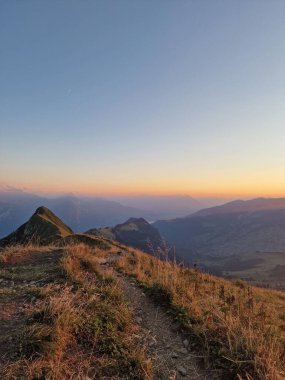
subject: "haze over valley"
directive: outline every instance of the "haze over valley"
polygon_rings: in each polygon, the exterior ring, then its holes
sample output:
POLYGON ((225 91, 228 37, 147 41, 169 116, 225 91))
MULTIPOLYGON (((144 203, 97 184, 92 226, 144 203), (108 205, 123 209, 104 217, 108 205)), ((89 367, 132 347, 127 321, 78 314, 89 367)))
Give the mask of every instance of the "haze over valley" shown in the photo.
POLYGON ((102 197, 77 195, 45 196, 35 194, 2 186, 0 190, 0 238, 14 230, 28 218, 34 211, 38 207, 43 205, 49 208, 58 215, 70 225, 74 231, 81 232, 91 228, 112 226, 124 222, 129 218, 134 217, 142 217, 149 221, 154 221, 160 219, 170 219, 179 216, 185 216, 203 208, 203 201, 196 200, 189 196, 173 196, 119 197, 102 197))

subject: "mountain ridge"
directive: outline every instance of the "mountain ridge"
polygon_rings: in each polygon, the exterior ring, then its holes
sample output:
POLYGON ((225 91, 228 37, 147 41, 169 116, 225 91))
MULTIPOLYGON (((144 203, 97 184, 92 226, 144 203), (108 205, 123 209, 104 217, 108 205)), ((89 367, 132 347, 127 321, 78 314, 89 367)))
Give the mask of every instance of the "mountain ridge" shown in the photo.
POLYGON ((205 208, 194 213, 189 215, 188 217, 199 216, 203 216, 215 214, 237 213, 248 212, 262 211, 280 209, 285 209, 285 198, 265 198, 259 197, 261 198, 256 198, 248 200, 235 200, 218 206, 205 208))
POLYGON ((178 218, 166 221, 161 220, 154 223, 154 225, 168 242, 176 247, 179 254, 181 250, 185 259, 189 258, 194 255, 214 255, 219 256, 242 253, 249 251, 271 251, 278 252, 285 251, 285 198, 258 198, 247 201, 238 201, 230 202, 224 205, 206 209, 197 212, 184 218, 178 218))
POLYGON ((28 220, 12 233, 0 240, 0 246, 5 246, 10 245, 21 244, 38 243, 41 245, 50 244, 59 240, 65 237, 73 234, 73 230, 69 227, 59 218, 47 208, 43 206, 39 206, 33 214, 28 220))
POLYGON ((149 253, 154 253, 162 243, 162 239, 160 235, 158 230, 155 228, 143 218, 129 218, 126 222, 119 224, 114 227, 108 227, 96 229, 91 229, 85 232, 86 234, 91 235, 99 236, 118 241, 119 242, 142 250, 149 253))

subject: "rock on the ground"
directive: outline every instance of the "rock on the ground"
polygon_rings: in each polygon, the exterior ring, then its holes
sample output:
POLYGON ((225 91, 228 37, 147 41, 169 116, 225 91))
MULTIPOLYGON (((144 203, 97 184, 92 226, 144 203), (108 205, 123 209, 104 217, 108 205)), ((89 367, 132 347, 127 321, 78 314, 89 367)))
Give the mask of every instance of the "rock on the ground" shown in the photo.
POLYGON ((180 349, 179 350, 178 352, 182 354, 187 354, 188 352, 188 350, 184 347, 180 349))
POLYGON ((188 348, 189 344, 188 338, 187 340, 186 338, 183 342, 184 347, 187 348, 188 348))
POLYGON ((186 376, 187 372, 187 371, 184 367, 180 366, 176 368, 178 369, 177 370, 182 376, 186 376))

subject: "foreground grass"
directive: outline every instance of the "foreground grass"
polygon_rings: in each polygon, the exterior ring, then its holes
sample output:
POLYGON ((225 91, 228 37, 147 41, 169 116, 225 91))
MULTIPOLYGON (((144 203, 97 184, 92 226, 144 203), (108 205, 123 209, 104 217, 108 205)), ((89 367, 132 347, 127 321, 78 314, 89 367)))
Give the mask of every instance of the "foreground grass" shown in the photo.
POLYGON ((40 253, 45 252, 50 252, 58 248, 52 245, 46 246, 30 243, 30 244, 20 245, 12 245, 5 248, 0 248, 0 268, 3 266, 15 263, 22 260, 24 257, 29 255, 34 252, 40 253))
POLYGON ((34 311, 19 339, 17 357, 2 370, 1 376, 6 379, 48 379, 52 380, 98 378, 127 379, 152 379, 151 364, 145 355, 144 348, 135 347, 134 336, 138 328, 133 321, 133 316, 124 299, 123 295, 111 273, 103 273, 97 262, 100 252, 81 245, 66 248, 61 261, 61 275, 64 281, 57 284, 50 284, 40 289, 39 299, 36 304, 34 311))
POLYGON ((119 269, 129 275, 134 276, 156 301, 162 304, 168 309, 188 332, 191 347, 200 352, 206 363, 224 372, 227 378, 274 380, 285 378, 285 293, 250 287, 249 285, 241 281, 231 282, 212 276, 200 273, 196 270, 184 268, 168 262, 159 260, 154 257, 135 250, 129 250, 130 255, 125 255, 117 264, 119 269))
MULTIPOLYGON (((0 369, 0 379, 49 379, 53 380, 94 378, 127 379, 153 379, 151 365, 145 354, 143 347, 137 347, 133 337, 137 334, 137 327, 133 322, 132 314, 126 304, 123 294, 111 272, 103 272, 97 263, 116 253, 120 248, 122 258, 113 263, 123 272, 136 278, 155 301, 163 305, 179 322, 187 332, 191 348, 197 351, 206 364, 219 370, 225 379, 270 380, 284 379, 285 369, 285 293, 251 287, 243 281, 232 282, 201 273, 197 270, 181 267, 120 245, 112 245, 108 250, 78 245, 66 247, 57 272, 58 279, 35 289, 21 290, 21 294, 30 291, 37 297, 33 313, 19 339, 16 355, 5 367, 0 369)), ((11 280, 22 281, 33 280, 30 263, 17 267, 21 259, 21 246, 2 253, 0 265, 2 277, 11 280)), ((34 276, 51 278, 50 273, 34 262, 34 276)), ((18 288, 2 289, 2 297, 18 297, 18 288)), ((22 256, 37 251, 35 246, 23 249, 22 256)), ((43 252, 49 252, 54 248, 40 247, 43 252)))

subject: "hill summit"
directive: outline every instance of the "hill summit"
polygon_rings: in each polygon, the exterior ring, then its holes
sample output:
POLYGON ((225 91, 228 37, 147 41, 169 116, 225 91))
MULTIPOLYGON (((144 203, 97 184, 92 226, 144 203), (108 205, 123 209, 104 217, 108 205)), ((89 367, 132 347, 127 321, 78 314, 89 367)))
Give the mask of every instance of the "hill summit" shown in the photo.
POLYGON ((69 227, 51 211, 47 208, 41 205, 35 212, 27 222, 22 225, 15 231, 10 234, 4 238, 0 240, 0 246, 5 246, 9 245, 20 244, 37 243, 43 245, 52 243, 73 233, 70 227, 69 227))
POLYGON ((112 228, 112 227, 101 228, 88 230, 85 234, 93 235, 110 239, 115 240, 122 243, 133 247, 138 248, 146 252, 153 253, 153 250, 155 250, 161 245, 162 239, 157 229, 155 228, 143 218, 129 218, 125 223, 119 224, 112 228))

